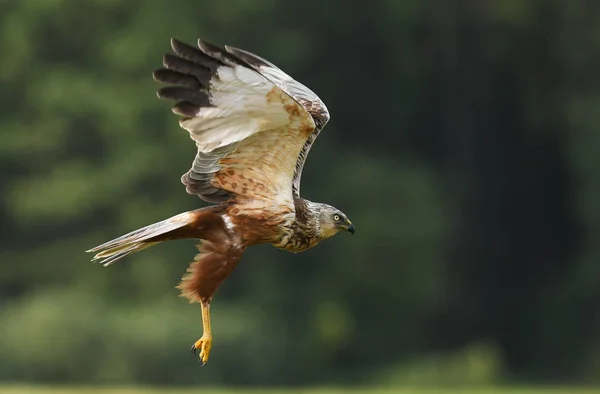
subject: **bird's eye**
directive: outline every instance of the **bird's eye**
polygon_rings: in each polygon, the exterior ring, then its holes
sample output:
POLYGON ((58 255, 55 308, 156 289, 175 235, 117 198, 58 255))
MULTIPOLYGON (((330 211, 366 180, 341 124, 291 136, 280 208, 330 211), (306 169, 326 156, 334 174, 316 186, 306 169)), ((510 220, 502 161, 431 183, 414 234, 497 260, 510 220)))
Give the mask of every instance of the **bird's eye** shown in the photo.
POLYGON ((340 216, 336 214, 333 216, 333 217, 335 221, 339 221, 340 220, 340 216))

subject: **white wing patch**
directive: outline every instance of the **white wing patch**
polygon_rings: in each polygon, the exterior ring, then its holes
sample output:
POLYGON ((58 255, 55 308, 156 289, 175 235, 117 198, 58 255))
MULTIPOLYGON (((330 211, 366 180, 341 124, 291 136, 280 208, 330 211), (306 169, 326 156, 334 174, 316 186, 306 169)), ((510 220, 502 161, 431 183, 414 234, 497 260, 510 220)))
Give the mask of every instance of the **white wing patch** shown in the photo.
POLYGON ((230 216, 226 214, 223 214, 222 217, 226 227, 229 231, 234 231, 234 225, 232 221, 230 216))
POLYGON ((180 126, 190 132, 192 138, 196 143, 200 151, 207 152, 243 140, 260 131, 277 129, 289 123, 289 116, 281 102, 268 102, 267 97, 274 85, 259 74, 243 66, 229 67, 224 66, 217 69, 217 75, 212 78, 210 82, 211 89, 209 99, 213 107, 204 107, 199 110, 196 117, 180 120, 180 126))

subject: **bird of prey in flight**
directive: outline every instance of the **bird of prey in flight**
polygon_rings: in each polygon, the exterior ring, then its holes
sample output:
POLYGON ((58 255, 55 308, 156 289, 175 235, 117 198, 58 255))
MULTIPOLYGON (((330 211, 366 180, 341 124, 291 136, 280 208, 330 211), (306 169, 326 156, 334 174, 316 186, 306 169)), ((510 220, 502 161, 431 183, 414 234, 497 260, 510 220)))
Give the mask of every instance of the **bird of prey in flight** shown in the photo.
POLYGON ((197 48, 172 38, 171 43, 174 54, 166 54, 163 59, 164 68, 156 70, 153 75, 155 81, 168 84, 157 91, 158 97, 175 101, 172 111, 180 116, 179 125, 188 132, 198 149, 191 168, 181 179, 189 194, 196 195, 213 205, 180 214, 109 241, 88 251, 96 253, 94 260, 108 266, 126 256, 167 240, 187 238, 199 239, 198 253, 178 286, 183 297, 202 306, 203 336, 192 345, 192 352, 199 351, 200 362, 207 363, 212 344, 209 308, 213 295, 237 265, 247 247, 268 242, 277 248, 293 252, 305 251, 341 231, 355 232, 354 226, 345 214, 331 205, 309 201, 300 197, 300 178, 307 154, 320 132, 329 120, 328 110, 316 94, 265 59, 243 50, 227 46, 222 48, 199 39, 197 48))

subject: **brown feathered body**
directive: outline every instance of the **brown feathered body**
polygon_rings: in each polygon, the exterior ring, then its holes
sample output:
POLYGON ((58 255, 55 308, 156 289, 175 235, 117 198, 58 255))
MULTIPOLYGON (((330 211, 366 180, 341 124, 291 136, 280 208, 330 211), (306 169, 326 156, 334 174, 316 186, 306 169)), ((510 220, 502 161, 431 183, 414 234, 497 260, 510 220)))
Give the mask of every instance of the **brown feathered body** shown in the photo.
MULTIPOLYGON (((307 222, 300 222, 295 212, 265 212, 250 208, 246 211, 243 206, 235 204, 222 204, 188 212, 189 216, 187 225, 172 232, 149 239, 147 242, 152 243, 179 238, 194 238, 202 240, 198 245, 199 252, 178 287, 182 295, 192 302, 199 302, 203 300, 210 300, 218 288, 236 267, 247 247, 258 244, 270 243, 279 248, 294 252, 300 252, 316 245, 320 240, 317 234, 311 230, 315 228, 309 224, 311 216, 308 212, 302 212, 300 217, 307 222)), ((304 201, 299 201, 299 209, 305 206, 304 201)))

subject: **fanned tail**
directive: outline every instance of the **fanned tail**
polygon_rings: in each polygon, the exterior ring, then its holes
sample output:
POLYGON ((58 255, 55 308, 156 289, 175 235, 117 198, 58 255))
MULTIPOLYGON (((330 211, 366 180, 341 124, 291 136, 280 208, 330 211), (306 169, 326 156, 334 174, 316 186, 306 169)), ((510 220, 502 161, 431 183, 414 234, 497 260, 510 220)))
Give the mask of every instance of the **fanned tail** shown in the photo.
POLYGON ((142 250, 166 240, 180 238, 174 232, 187 226, 193 223, 195 216, 193 211, 183 213, 162 221, 147 226, 131 232, 95 247, 86 252, 97 252, 92 261, 108 266, 128 255, 142 250))

